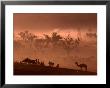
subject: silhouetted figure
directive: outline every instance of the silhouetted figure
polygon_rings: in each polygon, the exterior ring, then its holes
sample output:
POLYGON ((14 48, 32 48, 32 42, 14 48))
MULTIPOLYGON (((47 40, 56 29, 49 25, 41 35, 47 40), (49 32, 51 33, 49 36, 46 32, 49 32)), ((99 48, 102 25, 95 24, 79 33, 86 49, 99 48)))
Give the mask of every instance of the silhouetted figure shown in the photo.
POLYGON ((49 61, 48 63, 51 68, 51 62, 49 61))
POLYGON ((44 66, 44 62, 41 62, 40 65, 43 66, 44 66))
POLYGON ((38 61, 38 60, 36 59, 35 61, 37 65, 38 61))
POLYGON ((18 62, 21 64, 22 64, 22 61, 18 62))
POLYGON ((36 64, 35 60, 30 60, 31 65, 32 64, 36 64))
POLYGON ((59 64, 57 64, 56 67, 59 68, 59 64))
POLYGON ((40 62, 38 58, 37 64, 40 65, 40 62))
POLYGON ((82 71, 82 68, 85 68, 85 71, 87 71, 87 65, 85 64, 78 64, 78 62, 75 62, 76 65, 81 68, 82 71))
POLYGON ((50 61, 48 62, 50 63, 48 63, 50 67, 53 67, 54 65, 54 63, 50 61))
POLYGON ((42 62, 42 65, 45 66, 44 62, 42 62))

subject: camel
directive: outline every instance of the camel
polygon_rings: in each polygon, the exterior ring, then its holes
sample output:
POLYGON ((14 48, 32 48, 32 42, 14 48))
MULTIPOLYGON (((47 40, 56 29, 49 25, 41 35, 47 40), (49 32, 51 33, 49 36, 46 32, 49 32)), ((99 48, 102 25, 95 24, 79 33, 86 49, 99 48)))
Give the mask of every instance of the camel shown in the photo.
POLYGON ((82 68, 85 68, 85 71, 87 71, 87 65, 85 64, 78 64, 78 62, 75 62, 76 65, 81 68, 82 71, 82 68))

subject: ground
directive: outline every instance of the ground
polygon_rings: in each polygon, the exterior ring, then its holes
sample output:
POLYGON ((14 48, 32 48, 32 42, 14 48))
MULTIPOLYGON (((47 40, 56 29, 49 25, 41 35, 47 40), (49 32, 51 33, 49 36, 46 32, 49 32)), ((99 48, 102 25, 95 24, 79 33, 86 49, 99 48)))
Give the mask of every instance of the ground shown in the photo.
POLYGON ((45 66, 39 66, 35 64, 14 64, 14 75, 95 75, 98 73, 87 71, 82 71, 74 69, 60 68, 45 66))

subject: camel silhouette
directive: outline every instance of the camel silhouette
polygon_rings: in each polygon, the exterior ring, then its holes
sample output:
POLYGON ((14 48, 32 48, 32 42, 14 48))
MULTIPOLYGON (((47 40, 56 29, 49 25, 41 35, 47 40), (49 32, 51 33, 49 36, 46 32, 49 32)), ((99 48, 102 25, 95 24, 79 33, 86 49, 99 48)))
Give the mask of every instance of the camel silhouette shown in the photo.
POLYGON ((78 64, 78 62, 75 62, 76 65, 81 68, 82 71, 82 68, 85 68, 85 71, 87 71, 87 65, 85 64, 78 64))

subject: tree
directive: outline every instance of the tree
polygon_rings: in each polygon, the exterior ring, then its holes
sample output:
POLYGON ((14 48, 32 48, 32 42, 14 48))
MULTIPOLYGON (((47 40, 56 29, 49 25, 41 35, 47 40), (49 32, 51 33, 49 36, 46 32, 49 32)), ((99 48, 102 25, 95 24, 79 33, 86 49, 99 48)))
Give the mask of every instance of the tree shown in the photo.
POLYGON ((57 32, 53 32, 52 34, 52 38, 51 38, 53 46, 55 47, 59 41, 59 40, 63 38, 59 35, 58 34, 57 32))
POLYGON ((23 31, 25 32, 21 32, 17 34, 21 37, 22 40, 28 43, 30 43, 30 47, 31 47, 34 39, 38 37, 37 36, 31 33, 28 32, 30 31, 23 31))
POLYGON ((21 37, 21 40, 22 38, 25 42, 25 33, 23 32, 21 32, 17 34, 21 37))
POLYGON ((78 38, 79 39, 75 39, 71 38, 70 34, 67 34, 69 35, 65 38, 64 39, 63 43, 63 47, 66 51, 68 57, 70 53, 70 52, 79 45, 79 43, 80 39, 78 38))
POLYGON ((52 37, 48 36, 50 35, 44 34, 46 45, 44 46, 48 47, 50 43, 54 46, 53 47, 57 46, 57 42, 58 43, 61 38, 62 40, 62 37, 61 36, 56 33, 58 32, 53 32, 51 36, 52 37))
POLYGON ((45 38, 45 44, 46 42, 45 47, 48 47, 51 42, 51 37, 49 35, 45 34, 43 34, 45 38))
POLYGON ((31 41, 31 42, 35 39, 33 38, 37 38, 37 36, 31 33, 28 32, 30 31, 23 31, 25 32, 21 32, 17 34, 25 41, 31 41))
POLYGON ((63 47, 66 51, 67 52, 67 56, 69 56, 70 51, 74 48, 74 42, 73 37, 72 39, 68 33, 68 35, 65 39, 64 37, 63 46, 63 47))

